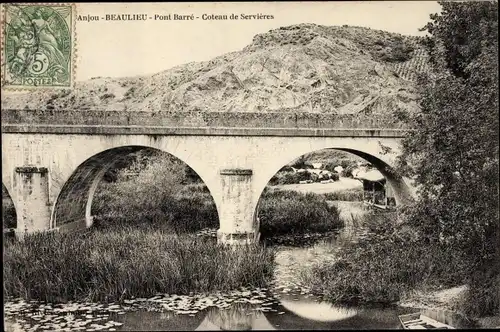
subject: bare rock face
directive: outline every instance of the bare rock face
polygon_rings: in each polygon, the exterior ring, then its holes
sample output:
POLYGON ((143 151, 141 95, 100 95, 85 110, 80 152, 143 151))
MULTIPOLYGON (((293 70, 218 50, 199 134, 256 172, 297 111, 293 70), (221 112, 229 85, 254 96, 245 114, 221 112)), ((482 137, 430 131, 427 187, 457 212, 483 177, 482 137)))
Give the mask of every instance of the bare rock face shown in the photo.
POLYGON ((205 62, 184 64, 150 76, 123 78, 96 78, 83 82, 78 82, 73 91, 49 92, 38 91, 27 94, 6 95, 2 100, 2 108, 37 109, 96 109, 181 112, 186 111, 253 112, 277 112, 366 113, 385 113, 400 110, 410 110, 417 107, 417 96, 413 82, 410 78, 428 69, 416 39, 386 32, 357 27, 329 27, 310 24, 301 24, 273 30, 255 36, 251 44, 240 51, 226 54, 205 62))

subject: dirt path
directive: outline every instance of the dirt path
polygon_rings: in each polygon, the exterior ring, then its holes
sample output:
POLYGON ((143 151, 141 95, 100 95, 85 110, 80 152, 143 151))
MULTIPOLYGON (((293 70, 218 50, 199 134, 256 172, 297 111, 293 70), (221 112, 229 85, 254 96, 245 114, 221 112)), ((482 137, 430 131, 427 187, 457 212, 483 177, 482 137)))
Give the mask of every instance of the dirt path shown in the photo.
POLYGON ((428 309, 435 309, 448 310, 452 311, 456 309, 456 304, 460 299, 467 289, 467 286, 463 285, 458 287, 451 288, 438 291, 427 292, 421 291, 416 291, 408 295, 401 300, 398 304, 404 307, 416 307, 428 309))

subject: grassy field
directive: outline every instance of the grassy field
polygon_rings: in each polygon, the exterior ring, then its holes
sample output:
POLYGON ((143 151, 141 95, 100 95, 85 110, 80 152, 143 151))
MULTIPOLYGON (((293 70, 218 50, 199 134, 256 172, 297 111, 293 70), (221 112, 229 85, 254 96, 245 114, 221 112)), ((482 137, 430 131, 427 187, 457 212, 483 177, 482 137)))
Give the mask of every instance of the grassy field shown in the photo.
MULTIPOLYGON (((332 195, 336 193, 338 195, 345 195, 342 193, 353 192, 357 192, 362 193, 362 183, 358 180, 353 179, 349 178, 341 177, 339 180, 331 183, 327 183, 293 184, 282 185, 272 186, 272 188, 283 190, 296 191, 304 193, 310 192, 318 194, 325 194, 332 195)), ((338 198, 334 199, 329 200, 351 200, 349 199, 343 199, 338 198)))

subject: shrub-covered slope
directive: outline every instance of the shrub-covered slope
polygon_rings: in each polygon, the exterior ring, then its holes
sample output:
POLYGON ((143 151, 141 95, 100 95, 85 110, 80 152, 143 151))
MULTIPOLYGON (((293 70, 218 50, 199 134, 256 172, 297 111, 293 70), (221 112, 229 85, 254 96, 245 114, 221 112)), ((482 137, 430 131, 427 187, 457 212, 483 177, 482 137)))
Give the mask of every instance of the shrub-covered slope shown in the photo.
POLYGON ((4 95, 1 108, 58 109, 62 108, 157 111, 237 111, 288 112, 293 111, 343 113, 372 112, 385 112, 416 107, 413 78, 416 72, 427 70, 426 62, 415 38, 366 28, 345 26, 323 26, 312 24, 301 24, 272 30, 255 36, 250 44, 241 51, 226 54, 205 62, 189 63, 149 76, 122 78, 106 78, 100 77, 77 83, 73 91, 37 91, 29 94, 4 95))

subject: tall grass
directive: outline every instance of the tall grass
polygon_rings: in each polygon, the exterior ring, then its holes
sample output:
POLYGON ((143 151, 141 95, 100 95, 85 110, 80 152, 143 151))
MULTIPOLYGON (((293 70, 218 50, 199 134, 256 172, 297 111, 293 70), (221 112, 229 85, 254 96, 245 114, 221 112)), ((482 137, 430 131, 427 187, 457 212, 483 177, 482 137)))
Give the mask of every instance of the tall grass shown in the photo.
POLYGON ((326 200, 335 201, 362 201, 363 199, 363 188, 352 188, 354 189, 349 189, 340 191, 332 192, 323 194, 326 200))
POLYGON ((99 195, 99 199, 102 202, 100 208, 94 210, 94 220, 97 227, 134 226, 142 226, 154 227, 160 229, 170 229, 176 233, 190 233, 195 232, 204 228, 217 228, 219 224, 219 220, 215 203, 210 194, 193 191, 195 192, 183 191, 175 196, 167 197, 156 206, 146 209, 137 208, 133 209, 127 209, 129 201, 121 198, 113 193, 112 188, 99 195))
POLYGON ((337 302, 369 302, 392 303, 399 300, 402 295, 409 290, 420 287, 455 286, 462 283, 469 269, 463 257, 459 257, 454 249, 445 246, 431 245, 419 237, 409 228, 395 223, 394 214, 377 214, 360 217, 368 219, 359 222, 368 226, 370 232, 356 243, 348 244, 337 252, 338 257, 337 261, 318 265, 303 275, 304 280, 315 292, 323 294, 329 300, 337 302))
POLYGON ((343 222, 339 217, 339 210, 334 206, 329 206, 325 199, 320 195, 312 193, 303 193, 292 191, 268 190, 263 193, 258 213, 260 220, 260 230, 262 238, 267 238, 280 235, 297 234, 303 234, 311 232, 323 232, 335 230, 343 226, 343 222))
POLYGON ((119 229, 104 231, 92 231, 86 234, 35 234, 26 237, 23 242, 11 241, 4 246, 4 295, 51 302, 63 302, 71 300, 106 301, 116 301, 134 297, 149 297, 156 293, 185 294, 192 292, 224 291, 243 286, 263 286, 271 279, 273 268, 273 252, 258 246, 245 246, 241 248, 231 248, 218 245, 213 241, 203 240, 185 236, 178 237, 158 230, 124 227, 119 229))

